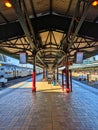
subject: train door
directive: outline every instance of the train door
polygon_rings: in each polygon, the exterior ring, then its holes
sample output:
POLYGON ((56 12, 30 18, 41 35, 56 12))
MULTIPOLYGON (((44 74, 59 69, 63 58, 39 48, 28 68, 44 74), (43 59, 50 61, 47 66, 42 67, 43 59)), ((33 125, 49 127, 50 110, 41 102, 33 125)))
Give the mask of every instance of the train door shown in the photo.
POLYGON ((16 76, 15 66, 12 66, 11 68, 12 74, 12 78, 15 78, 16 76))
POLYGON ((5 66, 5 78, 9 79, 13 77, 11 75, 11 70, 10 66, 5 66))
POLYGON ((5 78, 9 78, 9 70, 8 66, 5 66, 5 71, 3 72, 5 72, 4 76, 5 78))
POLYGON ((15 68, 13 65, 11 68, 12 78, 15 78, 16 77, 15 68))
POLYGON ((20 77, 21 75, 21 68, 20 67, 16 67, 16 77, 20 77))
POLYGON ((18 77, 18 67, 16 67, 16 77, 18 77))
POLYGON ((5 73, 5 67, 4 66, 0 66, 0 76, 3 75, 4 77, 5 73))

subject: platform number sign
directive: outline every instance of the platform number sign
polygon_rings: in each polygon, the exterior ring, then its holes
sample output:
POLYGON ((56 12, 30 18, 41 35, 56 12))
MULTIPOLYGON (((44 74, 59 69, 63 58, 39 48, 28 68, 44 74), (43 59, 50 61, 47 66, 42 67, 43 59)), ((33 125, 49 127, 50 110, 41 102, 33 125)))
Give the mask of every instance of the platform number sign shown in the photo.
POLYGON ((24 52, 20 52, 20 64, 26 64, 27 62, 27 54, 24 52))

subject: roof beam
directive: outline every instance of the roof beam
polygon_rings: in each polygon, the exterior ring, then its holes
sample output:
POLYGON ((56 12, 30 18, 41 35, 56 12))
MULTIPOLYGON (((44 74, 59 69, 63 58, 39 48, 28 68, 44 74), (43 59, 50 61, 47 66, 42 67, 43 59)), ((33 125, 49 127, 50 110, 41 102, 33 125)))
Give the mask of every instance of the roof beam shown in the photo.
POLYGON ((69 38, 71 34, 72 28, 74 23, 75 17, 76 19, 77 12, 79 8, 78 7, 80 6, 80 2, 79 0, 76 6, 75 12, 72 19, 68 32, 67 37, 64 38, 62 42, 63 43, 62 46, 64 47, 65 44, 68 44, 67 52, 69 50, 72 45, 74 41, 75 37, 79 31, 87 15, 87 12, 89 8, 90 7, 93 0, 90 0, 88 1, 83 13, 81 18, 71 38, 72 39, 70 40, 69 40, 70 38, 69 38), (69 42, 69 45, 68 43, 69 42))
POLYGON ((23 17, 23 13, 22 13, 18 3, 17 0, 11 0, 11 2, 14 8, 19 20, 23 30, 25 34, 28 39, 28 40, 30 43, 32 50, 36 49, 37 51, 37 49, 32 38, 31 39, 31 35, 27 26, 26 20, 24 16, 23 17))
POLYGON ((32 12, 35 18, 37 17, 36 14, 34 6, 33 0, 30 0, 31 8, 32 8, 32 12))
MULTIPOLYGON (((24 11, 26 11, 26 15, 29 27, 30 27, 30 31, 29 30, 27 25, 26 20, 22 12, 21 11, 21 10, 17 1, 18 0, 11 0, 13 6, 17 15, 23 30, 29 42, 32 49, 32 50, 37 52, 37 48, 38 49, 35 45, 36 41, 34 31, 30 21, 29 17, 27 13, 27 10, 24 11), (32 39, 31 36, 30 32, 31 30, 32 35, 32 39)), ((39 56, 37 56, 44 65, 46 64, 41 60, 39 56)), ((24 1, 22 1, 24 6, 25 6, 25 5, 24 1)))
POLYGON ((64 49, 64 46, 67 48, 69 46, 65 46, 65 45, 69 43, 67 43, 68 41, 69 36, 70 37, 73 26, 75 21, 76 15, 80 6, 80 1, 78 1, 76 5, 75 11, 72 18, 68 31, 67 35, 64 37, 63 38, 61 41, 63 41, 61 43, 61 47, 62 45, 64 49))
MULTIPOLYGON (((40 45, 37 47, 41 48, 42 46, 42 40, 40 36, 38 31, 36 29, 36 34, 33 28, 33 32, 35 33, 35 37, 38 45, 40 45)), ((31 8, 32 8, 32 12, 34 16, 35 19, 37 17, 34 6, 33 0, 30 0, 31 8)), ((26 6, 24 0, 23 0, 25 8, 26 8, 26 6)))
MULTIPOLYGON (((88 46, 80 47, 77 49, 78 48, 73 48, 72 51, 76 50, 77 51, 78 50, 91 48, 96 48, 97 47, 98 49, 98 45, 91 45, 93 46, 88 46)), ((98 51, 98 50, 97 49, 97 51, 98 51)), ((90 55, 91 55, 91 54, 90 53, 90 55)))
MULTIPOLYGON (((45 31, 48 30, 49 26, 52 28, 53 28, 54 32, 55 30, 58 31, 55 29, 62 30, 62 33, 64 30, 66 34, 68 32, 68 28, 70 24, 71 19, 69 18, 64 17, 60 16, 52 15, 53 16, 47 15, 46 16, 40 17, 38 17, 38 21, 36 18, 31 18, 32 24, 35 28, 35 30, 42 32, 40 31, 43 30, 45 31), (51 19, 51 21, 48 20, 51 19), (60 23, 62 24, 59 24, 60 23)), ((24 36, 24 33, 21 27, 19 22, 17 21, 15 21, 15 22, 7 24, 1 25, 0 26, 0 40, 5 41, 9 39, 15 39, 15 38, 24 36)), ((98 40, 98 25, 94 23, 86 21, 85 20, 83 24, 82 25, 82 26, 79 31, 78 36, 80 36, 86 38, 86 37, 88 38, 89 36, 89 39, 94 39, 98 40), (89 31, 89 29, 91 30, 93 31, 89 31)))
POLYGON ((0 48, 0 53, 1 53, 5 55, 9 56, 13 58, 19 59, 19 57, 14 54, 16 53, 13 54, 9 52, 5 49, 0 48))
POLYGON ((50 0, 50 14, 52 14, 52 0, 50 0))
POLYGON ((93 1, 94 0, 90 0, 87 4, 85 8, 82 16, 78 24, 74 33, 72 37, 72 42, 79 31, 87 15, 88 10, 91 5, 91 4, 93 1))
POLYGON ((66 13, 66 15, 67 15, 69 11, 73 0, 70 0, 66 13))
MULTIPOLYGON (((26 20, 28 26, 27 26, 31 35, 33 36, 31 36, 35 45, 37 42, 35 37, 35 33, 33 27, 29 18, 29 16, 26 5, 24 0, 21 0, 21 1, 23 5, 24 11, 24 16, 26 20)), ((37 47, 34 48, 37 50, 37 47)))
MULTIPOLYGON (((98 55, 98 50, 94 50, 96 51, 91 51, 89 52, 91 56, 95 56, 95 54, 98 55)), ((84 60, 85 59, 90 57, 87 52, 84 56, 84 60)))
POLYGON ((5 16, 0 12, 0 16, 4 19, 6 23, 10 23, 9 22, 5 16))
POLYGON ((60 65, 66 56, 65 54, 63 57, 56 61, 58 62, 55 64, 54 63, 52 67, 55 68, 57 66, 55 65, 60 65))
POLYGON ((36 59, 37 57, 38 59, 43 65, 44 66, 47 68, 48 68, 48 66, 45 62, 44 64, 42 60, 38 55, 36 55, 36 59))
POLYGON ((23 50, 22 51, 26 50, 31 52, 30 49, 28 49, 20 47, 14 46, 16 47, 14 47, 10 45, 2 45, 1 44, 0 49, 3 48, 11 48, 9 49, 13 48, 13 50, 16 49, 14 50, 19 49, 23 50))

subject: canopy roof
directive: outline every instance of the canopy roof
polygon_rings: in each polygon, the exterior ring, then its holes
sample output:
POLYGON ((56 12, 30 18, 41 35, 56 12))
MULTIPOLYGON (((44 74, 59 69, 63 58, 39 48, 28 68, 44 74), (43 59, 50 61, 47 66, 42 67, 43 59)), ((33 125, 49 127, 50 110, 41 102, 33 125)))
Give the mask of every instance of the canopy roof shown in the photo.
POLYGON ((0 3, 0 52, 16 58, 19 58, 19 53, 22 52, 26 52, 28 55, 28 61, 29 63, 33 63, 35 55, 36 55, 36 64, 41 67, 55 68, 55 67, 64 65, 62 63, 62 61, 66 58, 66 54, 68 56, 69 60, 69 61, 74 62, 75 54, 78 50, 84 52, 84 58, 88 58, 94 55, 98 54, 98 5, 94 7, 92 5, 93 0, 11 0, 9 1, 13 4, 11 8, 7 8, 4 4, 6 0, 1 0, 0 3))

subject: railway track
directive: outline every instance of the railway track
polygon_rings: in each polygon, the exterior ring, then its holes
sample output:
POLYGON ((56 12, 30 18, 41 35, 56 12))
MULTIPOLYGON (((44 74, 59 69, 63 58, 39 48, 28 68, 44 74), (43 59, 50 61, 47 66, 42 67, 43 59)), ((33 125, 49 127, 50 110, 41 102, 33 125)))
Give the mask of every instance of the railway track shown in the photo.
POLYGON ((14 79, 11 79, 7 81, 9 82, 5 83, 5 85, 0 88, 5 88, 10 86, 13 85, 17 84, 18 83, 26 80, 32 77, 33 76, 25 76, 27 77, 22 77, 14 79))

